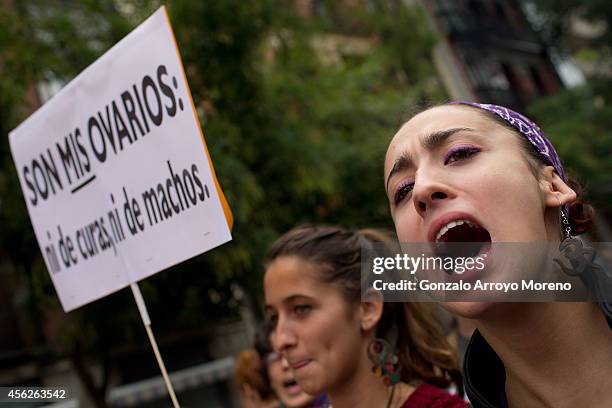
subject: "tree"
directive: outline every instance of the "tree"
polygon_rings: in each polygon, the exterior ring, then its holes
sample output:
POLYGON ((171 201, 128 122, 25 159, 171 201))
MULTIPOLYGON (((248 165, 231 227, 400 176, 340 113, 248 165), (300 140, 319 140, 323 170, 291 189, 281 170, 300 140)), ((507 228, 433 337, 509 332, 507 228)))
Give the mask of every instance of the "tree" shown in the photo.
POLYGON ((540 99, 530 106, 529 110, 531 114, 541 125, 552 140, 565 164, 587 188, 587 200, 594 204, 599 214, 599 222, 604 223, 612 217, 612 176, 609 158, 612 150, 612 140, 609 136, 612 98, 612 72, 609 68, 612 36, 612 3, 598 0, 581 1, 573 0, 554 1, 550 0, 535 0, 542 18, 541 25, 548 42, 566 52, 571 54, 578 60, 588 59, 594 69, 588 73, 586 85, 577 88, 565 90, 556 95, 540 99), (588 22, 593 29, 589 39, 580 38, 572 28, 579 20, 588 22))
POLYGON ((530 114, 535 118, 554 144, 567 169, 586 189, 588 201, 592 202, 604 218, 609 220, 612 215, 612 165, 609 159, 612 153, 612 139, 609 135, 609 130, 612 125, 612 106, 601 103, 601 97, 588 85, 577 89, 565 90, 557 95, 541 99, 530 106, 530 114))
MULTIPOLYGON (((292 226, 304 222, 336 223, 348 226, 390 226, 382 176, 383 155, 390 137, 400 124, 402 111, 414 101, 443 98, 429 55, 434 41, 420 12, 401 3, 376 2, 377 8, 339 10, 337 2, 327 2, 335 17, 353 21, 350 26, 359 27, 359 42, 371 45, 358 53, 336 51, 336 63, 326 63, 317 44, 336 40, 338 33, 325 15, 306 20, 295 14, 290 2, 280 4, 274 0, 207 2, 195 0, 176 0, 168 8, 215 169, 235 217, 232 242, 153 277, 141 284, 162 350, 178 332, 188 336, 220 322, 237 319, 240 304, 235 287, 239 284, 260 306, 263 253, 272 240, 292 226)), ((155 6, 154 1, 128 1, 117 11, 114 1, 94 2, 83 0, 69 11, 30 1, 21 2, 19 8, 5 13, 11 24, 3 25, 4 55, 14 55, 14 66, 2 65, 5 71, 19 76, 20 88, 13 89, 6 75, 0 76, 0 86, 12 89, 1 106, 3 131, 10 129, 26 116, 16 109, 28 85, 44 78, 69 79, 133 27, 155 6)), ((83 361, 88 358, 101 362, 107 373, 116 358, 119 345, 147 343, 130 293, 118 293, 68 314, 55 349, 70 356, 98 406, 103 407, 107 381, 95 382, 83 361)), ((12 206, 0 206, 0 222, 18 219, 10 228, 0 230, 0 243, 12 246, 2 256, 9 257, 25 274, 29 289, 32 319, 40 320, 43 313, 59 309, 31 230, 8 150, 3 144, 2 154, 4 189, 12 206), (42 310, 41 304, 53 305, 42 310)))

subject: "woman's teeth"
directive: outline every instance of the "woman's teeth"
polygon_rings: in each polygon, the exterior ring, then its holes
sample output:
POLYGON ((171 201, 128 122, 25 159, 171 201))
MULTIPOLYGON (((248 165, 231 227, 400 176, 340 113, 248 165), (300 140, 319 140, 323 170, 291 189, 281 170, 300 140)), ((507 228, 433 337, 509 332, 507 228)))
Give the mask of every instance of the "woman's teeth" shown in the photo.
POLYGON ((451 229, 457 226, 465 224, 472 228, 477 228, 477 225, 467 220, 456 220, 450 222, 441 228, 437 235, 436 236, 436 242, 439 242, 442 236, 443 236, 451 229))

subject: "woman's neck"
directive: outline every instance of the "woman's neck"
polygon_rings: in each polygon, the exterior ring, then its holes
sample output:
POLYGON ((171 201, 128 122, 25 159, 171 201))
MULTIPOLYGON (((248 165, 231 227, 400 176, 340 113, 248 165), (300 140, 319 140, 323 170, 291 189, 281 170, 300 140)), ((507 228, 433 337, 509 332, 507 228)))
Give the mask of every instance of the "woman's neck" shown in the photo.
POLYGON ((350 379, 327 393, 334 408, 363 407, 375 407, 384 406, 389 396, 390 390, 382 383, 382 379, 375 376, 369 369, 369 372, 360 370, 352 375, 350 379))
MULTIPOLYGON (((357 368, 346 381, 334 388, 329 390, 328 394, 331 404, 335 408, 339 408, 386 407, 391 395, 392 387, 388 387, 383 384, 382 378, 378 377, 372 373, 372 364, 366 356, 364 351, 364 357, 360 359, 357 368)), ((406 398, 413 388, 405 384, 401 384, 396 388, 391 407, 398 407, 398 401, 402 398, 406 398)))
POLYGON ((611 395, 608 388, 609 380, 612 376, 612 333, 597 305, 592 303, 515 303, 500 306, 494 318, 483 319, 478 322, 478 328, 503 362, 506 370, 506 392, 510 407, 550 406, 559 407, 590 406, 612 406, 611 395))

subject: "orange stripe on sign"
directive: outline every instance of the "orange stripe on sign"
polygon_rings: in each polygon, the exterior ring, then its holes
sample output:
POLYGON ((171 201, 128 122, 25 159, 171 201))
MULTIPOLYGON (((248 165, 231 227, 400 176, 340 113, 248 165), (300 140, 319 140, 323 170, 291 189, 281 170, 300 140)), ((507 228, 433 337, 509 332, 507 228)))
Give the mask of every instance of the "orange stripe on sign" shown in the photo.
POLYGON ((170 29, 174 43, 177 55, 182 71, 185 84, 187 88, 187 92, 192 109, 198 128, 211 171, 218 194, 220 198, 226 221, 231 232, 233 226, 233 215, 228 203, 218 182, 214 168, 207 147, 204 135, 198 118, 190 89, 188 83, 183 63, 180 54, 173 29, 171 25, 166 6, 162 6, 166 17, 166 20, 170 29))

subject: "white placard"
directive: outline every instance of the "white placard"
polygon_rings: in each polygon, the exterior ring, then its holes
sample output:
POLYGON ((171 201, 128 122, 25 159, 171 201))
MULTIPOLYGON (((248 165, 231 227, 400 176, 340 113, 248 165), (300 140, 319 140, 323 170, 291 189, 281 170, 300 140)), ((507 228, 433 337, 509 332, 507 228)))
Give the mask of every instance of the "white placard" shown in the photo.
POLYGON ((68 311, 109 294, 187 259, 231 240, 231 214, 217 182, 193 104, 179 54, 166 11, 162 7, 143 23, 90 66, 9 135, 11 149, 30 216, 39 245, 64 310, 68 311))

